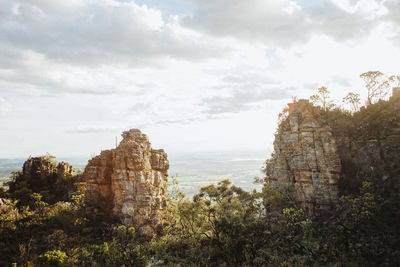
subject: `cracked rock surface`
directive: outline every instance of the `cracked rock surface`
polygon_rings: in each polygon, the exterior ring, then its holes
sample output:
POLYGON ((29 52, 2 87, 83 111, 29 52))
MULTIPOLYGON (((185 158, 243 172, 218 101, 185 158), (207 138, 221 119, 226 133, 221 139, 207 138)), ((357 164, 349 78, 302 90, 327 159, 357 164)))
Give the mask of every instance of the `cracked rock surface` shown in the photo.
POLYGON ((137 129, 132 129, 122 133, 123 139, 116 149, 102 151, 101 154, 91 159, 85 169, 83 176, 87 184, 86 196, 88 201, 95 205, 120 217, 122 222, 127 225, 135 226, 138 233, 143 236, 150 237, 157 233, 160 229, 159 214, 167 205, 165 197, 167 185, 169 164, 166 153, 162 149, 158 150, 153 150, 147 136, 137 129))
POLYGON ((317 210, 323 209, 330 206, 336 202, 338 197, 338 182, 341 171, 341 163, 335 139, 332 134, 332 129, 328 126, 323 126, 316 115, 317 110, 306 100, 299 100, 298 102, 289 104, 289 115, 279 126, 274 143, 274 152, 269 160, 266 161, 266 181, 275 188, 279 184, 287 184, 294 189, 296 199, 307 212, 312 214, 317 210))

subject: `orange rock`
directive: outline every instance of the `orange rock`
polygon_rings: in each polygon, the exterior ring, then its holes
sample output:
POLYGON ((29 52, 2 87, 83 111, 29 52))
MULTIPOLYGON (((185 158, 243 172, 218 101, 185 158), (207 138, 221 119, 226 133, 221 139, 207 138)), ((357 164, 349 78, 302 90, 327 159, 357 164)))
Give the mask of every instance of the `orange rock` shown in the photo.
POLYGON ((144 236, 149 237, 153 236, 160 227, 159 218, 160 211, 166 207, 165 193, 167 185, 169 164, 166 153, 162 150, 153 150, 147 136, 137 129, 133 129, 123 132, 123 139, 116 149, 102 151, 100 155, 90 160, 82 176, 87 183, 87 190, 86 194, 88 202, 93 204, 120 217, 122 222, 127 225, 135 226, 138 233, 144 236))
POLYGON ((328 207, 336 202, 338 198, 338 182, 341 170, 341 162, 337 151, 336 142, 332 134, 332 130, 327 126, 323 126, 316 115, 317 112, 313 105, 306 100, 302 100, 289 104, 289 113, 288 118, 279 125, 278 132, 275 137, 274 146, 274 152, 269 160, 266 161, 266 179, 269 184, 276 188, 279 184, 288 184, 293 188, 296 193, 296 198, 306 210, 311 214, 317 210, 328 207))

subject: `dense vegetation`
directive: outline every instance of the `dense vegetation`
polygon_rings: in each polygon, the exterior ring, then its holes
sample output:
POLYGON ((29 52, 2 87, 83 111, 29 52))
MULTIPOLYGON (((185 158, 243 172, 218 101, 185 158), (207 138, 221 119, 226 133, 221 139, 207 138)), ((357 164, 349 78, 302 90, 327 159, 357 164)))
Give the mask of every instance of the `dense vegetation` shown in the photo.
MULTIPOLYGON (((391 161, 374 163, 370 171, 362 170, 358 163, 345 158, 345 153, 351 153, 343 150, 343 174, 341 180, 341 196, 335 208, 308 218, 293 197, 290 187, 283 185, 274 190, 265 184, 261 192, 247 192, 225 180, 217 184, 204 187, 190 200, 186 198, 172 185, 168 208, 163 215, 163 233, 149 241, 140 240, 135 234, 135 228, 121 225, 117 219, 86 205, 84 200, 85 186, 79 175, 64 177, 58 182, 51 185, 49 194, 44 198, 39 192, 50 185, 23 181, 21 173, 15 173, 8 190, 2 189, 0 198, 0 265, 11 266, 14 262, 19 266, 142 266, 149 264, 156 266, 370 266, 400 266, 400 219, 399 162, 396 157, 391 161)), ((399 124, 399 104, 393 100, 378 102, 358 111, 350 112, 328 105, 322 106, 322 119, 333 128, 337 137, 341 136, 360 141, 389 135, 388 131, 399 124)), ((381 146, 390 152, 391 146, 381 146)))
POLYGON ((400 264, 400 235, 398 227, 400 221, 399 192, 381 192, 379 185, 364 181, 359 191, 349 195, 343 196, 335 209, 313 218, 307 218, 291 199, 290 190, 273 190, 265 186, 262 192, 246 192, 224 180, 217 184, 204 187, 191 201, 176 193, 164 217, 164 234, 147 243, 135 238, 135 229, 118 224, 117 220, 100 213, 90 213, 91 209, 84 205, 81 182, 69 201, 61 201, 51 205, 42 201, 38 193, 31 193, 31 201, 28 206, 17 207, 17 200, 3 201, 0 212, 0 252, 2 264, 9 265, 14 262, 27 265, 50 266, 141 266, 149 262, 155 265, 210 266, 265 266, 358 265, 369 266, 380 265, 395 266, 400 264))

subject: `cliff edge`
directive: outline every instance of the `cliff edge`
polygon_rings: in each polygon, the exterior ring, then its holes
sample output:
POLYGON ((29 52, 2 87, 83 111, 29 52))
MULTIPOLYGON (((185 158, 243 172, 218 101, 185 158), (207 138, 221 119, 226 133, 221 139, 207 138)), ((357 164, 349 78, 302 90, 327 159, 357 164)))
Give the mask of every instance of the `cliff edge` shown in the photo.
POLYGON ((302 99, 288 104, 288 115, 279 124, 274 143, 274 151, 269 159, 265 162, 266 183, 276 189, 281 185, 287 185, 295 194, 294 198, 305 210, 309 214, 314 214, 335 204, 340 195, 356 193, 363 181, 369 181, 383 188, 400 188, 400 88, 394 88, 392 97, 388 101, 382 100, 362 108, 354 114, 338 108, 331 110, 325 110, 312 104, 308 100, 302 99))
POLYGON ((342 168, 340 158, 337 151, 337 147, 335 139, 332 134, 332 129, 328 126, 323 124, 317 117, 319 110, 306 100, 300 100, 297 102, 289 104, 289 113, 287 118, 279 124, 278 131, 275 136, 274 147, 274 152, 269 160, 266 161, 266 181, 273 187, 277 187, 281 184, 286 184, 293 188, 296 194, 295 199, 298 200, 305 209, 307 213, 314 213, 316 210, 323 209, 333 204, 337 201, 339 176, 342 168))

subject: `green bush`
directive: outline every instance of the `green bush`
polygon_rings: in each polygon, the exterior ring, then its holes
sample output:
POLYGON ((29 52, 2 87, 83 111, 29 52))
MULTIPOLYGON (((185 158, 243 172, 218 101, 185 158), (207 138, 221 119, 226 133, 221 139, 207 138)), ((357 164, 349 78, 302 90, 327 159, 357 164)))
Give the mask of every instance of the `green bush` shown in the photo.
POLYGON ((59 250, 56 250, 52 251, 48 251, 38 257, 38 262, 37 262, 39 266, 67 266, 72 263, 68 261, 69 258, 65 252, 59 250))

